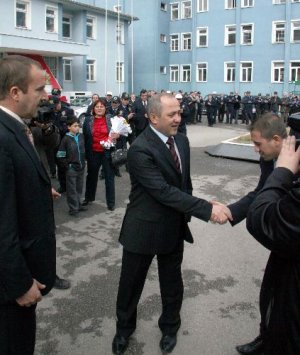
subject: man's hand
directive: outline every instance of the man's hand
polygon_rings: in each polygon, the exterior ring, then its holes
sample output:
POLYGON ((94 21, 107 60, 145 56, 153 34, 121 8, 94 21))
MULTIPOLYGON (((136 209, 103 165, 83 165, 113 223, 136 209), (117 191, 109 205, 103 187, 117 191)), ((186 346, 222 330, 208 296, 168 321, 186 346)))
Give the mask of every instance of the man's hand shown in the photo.
POLYGON ((300 147, 295 151, 296 140, 295 136, 288 136, 287 139, 284 139, 282 145, 281 151, 279 155, 276 163, 276 167, 283 167, 288 169, 294 174, 296 174, 300 169, 300 164, 299 166, 300 158, 300 147))
POLYGON ((52 187, 51 191, 53 200, 57 199, 62 196, 61 195, 60 193, 59 193, 52 187))
POLYGON ((216 223, 223 224, 227 222, 228 220, 232 221, 233 219, 231 213, 231 212, 228 207, 224 205, 219 202, 215 201, 209 201, 211 202, 213 206, 212 210, 211 219, 210 217, 211 222, 216 223))
POLYGON ((36 280, 34 278, 31 288, 24 294, 20 297, 16 299, 16 302, 21 306, 25 307, 29 307, 33 305, 42 300, 42 295, 40 291, 41 290, 45 288, 46 286, 40 283, 36 280))

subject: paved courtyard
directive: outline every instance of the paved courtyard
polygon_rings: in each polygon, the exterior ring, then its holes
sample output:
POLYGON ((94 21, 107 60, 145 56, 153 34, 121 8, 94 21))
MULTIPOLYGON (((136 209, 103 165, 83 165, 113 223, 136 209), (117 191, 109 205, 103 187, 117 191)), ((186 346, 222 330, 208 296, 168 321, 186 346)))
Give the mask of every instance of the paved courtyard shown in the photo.
MULTIPOLYGON (((128 175, 122 167, 122 178, 116 178, 116 209, 113 213, 106 209, 104 197, 104 182, 99 180, 97 199, 79 219, 72 219, 69 214, 64 195, 55 205, 57 232, 57 271, 60 276, 70 279, 72 283, 71 289, 64 291, 54 290, 39 304, 36 355, 102 355, 111 354, 111 342, 115 332, 115 305, 121 262, 122 250, 118 242, 118 236, 128 197, 130 184, 128 175)), ((193 245, 186 244, 183 265, 183 275, 185 287, 184 301, 182 309, 182 325, 178 335, 178 342, 173 355, 236 355, 235 346, 256 337, 259 327, 258 296, 262 277, 268 254, 248 233, 243 222, 233 228, 228 224, 221 226, 208 223, 192 218, 190 225, 195 241, 193 245)), ((228 203, 234 201, 256 186, 260 167, 255 163, 211 157, 204 152, 206 146, 217 144, 226 139, 245 133, 245 125, 218 125, 212 128, 201 124, 188 126, 188 135, 191 145, 192 177, 195 195, 209 200, 214 199, 228 203)), ((161 354, 158 344, 161 336, 157 323, 161 308, 156 263, 152 264, 138 310, 137 330, 132 337, 126 354, 145 355, 161 354)))

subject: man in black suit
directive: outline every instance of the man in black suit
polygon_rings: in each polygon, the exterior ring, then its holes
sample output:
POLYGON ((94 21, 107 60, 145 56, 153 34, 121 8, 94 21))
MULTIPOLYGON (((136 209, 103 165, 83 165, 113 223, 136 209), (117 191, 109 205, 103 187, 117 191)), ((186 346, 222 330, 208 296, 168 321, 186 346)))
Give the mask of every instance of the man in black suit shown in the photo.
POLYGON ((36 323, 35 312, 37 302, 41 301, 43 296, 51 290, 55 279, 55 231, 51 187, 49 177, 39 158, 32 141, 32 135, 23 120, 35 116, 40 100, 48 98, 45 90, 46 76, 39 64, 28 58, 21 56, 9 56, 0 60, 0 203, 1 207, 0 220, 0 332, 0 354, 30 355, 34 353, 36 323))
POLYGON ((134 115, 131 120, 133 121, 135 129, 135 133, 134 131, 136 137, 143 132, 143 130, 147 127, 148 123, 147 112, 148 98, 148 94, 147 90, 143 89, 140 93, 140 97, 138 97, 135 101, 133 105, 132 111, 134 115))
POLYGON ((117 301, 117 331, 113 341, 112 348, 114 354, 123 354, 128 345, 128 339, 136 327, 137 307, 144 285, 148 270, 155 255, 157 256, 162 303, 163 308, 158 323, 163 335, 160 344, 162 351, 171 352, 175 346, 177 340, 176 335, 181 323, 180 312, 183 296, 183 284, 181 272, 181 265, 183 256, 184 240, 192 243, 193 239, 187 224, 192 215, 207 222, 211 220, 215 222, 225 223, 230 213, 225 206, 213 205, 205 200, 192 196, 192 186, 190 174, 190 151, 187 136, 177 133, 181 118, 179 104, 175 97, 169 94, 161 94, 152 96, 148 103, 147 113, 151 124, 135 139, 128 152, 128 162, 131 181, 130 201, 127 207, 120 234, 120 242, 123 246, 122 266, 117 301))

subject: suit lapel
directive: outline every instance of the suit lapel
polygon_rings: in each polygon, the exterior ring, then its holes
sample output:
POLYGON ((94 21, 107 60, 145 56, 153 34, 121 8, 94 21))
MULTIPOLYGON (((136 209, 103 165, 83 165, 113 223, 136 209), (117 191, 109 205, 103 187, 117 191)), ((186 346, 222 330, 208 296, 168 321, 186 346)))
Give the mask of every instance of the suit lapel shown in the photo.
POLYGON ((18 121, 1 110, 0 111, 0 122, 9 130, 15 135, 16 139, 29 156, 42 178, 48 183, 50 183, 48 175, 39 158, 37 153, 27 137, 24 131, 24 127, 18 121))
POLYGON ((181 169, 183 175, 184 173, 186 168, 186 164, 184 150, 182 142, 178 137, 178 135, 174 136, 174 137, 176 144, 177 147, 179 152, 181 164, 181 169))

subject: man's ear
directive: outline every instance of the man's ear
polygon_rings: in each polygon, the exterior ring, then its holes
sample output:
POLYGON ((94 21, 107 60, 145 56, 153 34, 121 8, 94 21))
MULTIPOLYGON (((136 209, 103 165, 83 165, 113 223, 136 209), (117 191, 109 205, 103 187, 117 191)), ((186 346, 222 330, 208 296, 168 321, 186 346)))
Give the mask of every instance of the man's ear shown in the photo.
POLYGON ((9 95, 14 101, 18 102, 19 100, 20 89, 16 86, 14 86, 10 88, 9 95))
POLYGON ((150 117, 149 118, 152 124, 155 125, 156 125, 157 121, 157 117, 154 113, 150 113, 150 117))
POLYGON ((272 139, 277 143, 281 143, 283 139, 283 138, 278 135, 274 135, 272 139))

